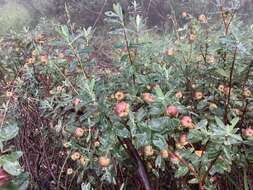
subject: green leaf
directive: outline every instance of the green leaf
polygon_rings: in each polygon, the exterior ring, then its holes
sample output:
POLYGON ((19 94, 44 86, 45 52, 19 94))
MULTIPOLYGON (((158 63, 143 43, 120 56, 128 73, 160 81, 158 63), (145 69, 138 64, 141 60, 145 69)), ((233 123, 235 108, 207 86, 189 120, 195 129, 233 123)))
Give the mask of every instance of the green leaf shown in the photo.
POLYGON ((188 173, 189 170, 188 167, 184 166, 180 166, 175 173, 175 177, 178 178, 184 176, 188 173))
POLYGON ((164 95, 161 88, 158 86, 156 86, 155 91, 157 96, 161 98, 164 98, 164 95))
POLYGON ((215 115, 215 120, 217 124, 220 128, 224 128, 225 126, 221 119, 216 116, 215 115))
POLYGON ((162 135, 158 134, 156 134, 154 138, 156 139, 153 139, 153 144, 159 148, 160 149, 165 149, 167 146, 166 140, 165 139, 162 135))
POLYGON ((69 30, 67 26, 66 25, 62 25, 64 26, 61 26, 61 30, 62 34, 66 37, 69 37, 69 30))
POLYGON ((207 150, 208 160, 212 160, 216 158, 220 152, 220 148, 214 146, 210 146, 207 150))
POLYGON ((150 136, 145 132, 146 133, 137 134, 135 135, 136 139, 136 143, 138 147, 144 146, 143 145, 148 143, 150 139, 150 136))
POLYGON ((152 107, 150 108, 152 109, 150 109, 148 114, 152 115, 156 115, 160 114, 162 110, 160 110, 162 109, 154 106, 152 107))
POLYGON ((230 150, 229 151, 228 147, 224 146, 223 149, 222 149, 227 159, 231 161, 232 160, 232 156, 230 150))
POLYGON ((18 133, 19 127, 18 129, 17 124, 10 124, 5 126, 1 128, 0 129, 0 141, 7 141, 13 139, 18 133))
POLYGON ((142 120, 145 116, 146 115, 146 111, 142 108, 140 108, 136 114, 136 119, 138 122, 142 121, 142 120))
POLYGON ((237 141, 238 141, 240 142, 236 142, 232 141, 234 142, 230 144, 235 144, 239 143, 243 141, 240 135, 234 134, 228 136, 230 136, 230 137, 237 141))
POLYGON ((29 184, 30 184, 28 180, 27 180, 25 181, 24 181, 18 189, 19 190, 27 190, 29 186, 29 184))
POLYGON ((208 106, 208 101, 207 100, 204 100, 200 101, 197 105, 197 109, 200 110, 201 110, 208 106))
POLYGON ((234 128, 240 119, 239 117, 236 117, 231 120, 233 121, 230 121, 231 123, 232 128, 234 128))
POLYGON ((230 172, 231 168, 230 163, 228 162, 223 161, 219 160, 217 160, 215 164, 211 170, 210 172, 212 176, 213 175, 216 173, 218 173, 223 174, 225 171, 230 172))
POLYGON ((22 152, 20 151, 15 151, 17 152, 12 152, 9 154, 5 154, 1 156, 0 157, 0 167, 2 164, 3 166, 5 162, 15 162, 22 156, 22 152))
POLYGON ((229 72, 224 70, 225 69, 218 68, 216 71, 217 73, 224 77, 229 78, 229 72))
POLYGON ((198 126, 196 127, 202 128, 206 127, 208 123, 208 120, 207 119, 203 119, 195 125, 198 126))
POLYGON ((129 137, 129 131, 125 128, 121 129, 118 129, 117 131, 117 135, 120 137, 126 138, 129 137))
POLYGON ((202 141, 204 137, 202 134, 203 133, 199 130, 194 129, 192 130, 191 130, 188 136, 188 138, 192 143, 196 143, 202 141))
POLYGON ((174 129, 178 124, 179 123, 178 120, 171 119, 167 117, 162 117, 158 118, 155 118, 148 121, 147 124, 152 131, 162 132, 163 131, 170 131, 174 129))
POLYGON ((22 170, 22 169, 19 163, 17 162, 19 161, 12 162, 8 161, 5 161, 4 165, 3 163, 3 169, 8 173, 13 176, 17 176, 21 174, 22 170))
POLYGON ((113 4, 113 10, 122 21, 123 21, 123 13, 122 8, 118 2, 117 4, 113 4))
POLYGON ((129 56, 128 58, 128 54, 126 54, 122 56, 120 60, 120 62, 128 62, 129 56))
POLYGON ((82 183, 81 188, 81 190, 91 190, 91 184, 89 183, 84 184, 86 183, 82 183))

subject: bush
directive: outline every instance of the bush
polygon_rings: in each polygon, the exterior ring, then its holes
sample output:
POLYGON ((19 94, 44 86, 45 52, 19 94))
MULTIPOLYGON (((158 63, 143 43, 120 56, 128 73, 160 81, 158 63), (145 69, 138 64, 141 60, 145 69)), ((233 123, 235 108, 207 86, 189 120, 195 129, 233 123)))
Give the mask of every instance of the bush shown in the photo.
MULTIPOLYGON (((20 122, 20 131, 28 130, 33 125, 32 137, 40 137, 43 143, 48 139, 60 154, 42 157, 53 162, 56 157, 61 165, 54 170, 49 170, 54 188, 81 189, 103 189, 110 188, 123 189, 142 188, 149 190, 155 187, 162 189, 195 189, 216 189, 224 186, 228 189, 240 188, 249 189, 253 157, 252 98, 252 45, 251 28, 240 22, 235 13, 238 7, 227 8, 218 4, 219 12, 215 19, 219 18, 221 22, 212 22, 212 15, 201 14, 196 17, 187 12, 182 13, 179 17, 187 23, 180 29, 173 19, 175 33, 160 36, 152 35, 146 30, 143 18, 134 12, 130 19, 131 23, 127 25, 120 4, 113 4, 113 11, 106 12, 107 19, 113 30, 109 33, 116 38, 111 48, 114 50, 112 67, 101 75, 97 74, 98 68, 94 59, 93 41, 95 37, 92 27, 77 29, 64 25, 56 25, 54 30, 24 34, 25 40, 18 43, 20 48, 8 49, 13 53, 18 55, 19 65, 14 66, 5 60, 5 67, 14 79, 11 83, 5 81, 9 94, 9 98, 13 104, 11 113, 17 115, 16 122, 20 122), (26 123, 23 113, 37 119, 26 123)), ((13 61, 15 56, 8 58, 13 61)))

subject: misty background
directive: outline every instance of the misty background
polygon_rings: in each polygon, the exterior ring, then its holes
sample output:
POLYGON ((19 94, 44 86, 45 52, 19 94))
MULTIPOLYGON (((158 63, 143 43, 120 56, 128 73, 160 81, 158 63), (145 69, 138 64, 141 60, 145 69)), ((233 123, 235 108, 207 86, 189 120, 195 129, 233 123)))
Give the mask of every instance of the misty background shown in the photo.
MULTIPOLYGON (((32 28, 37 24, 42 17, 51 20, 55 22, 66 23, 68 19, 67 20, 66 11, 69 15, 72 23, 74 23, 78 26, 104 26, 104 12, 110 10, 111 10, 113 3, 119 2, 122 6, 125 12, 127 19, 127 13, 131 12, 131 8, 132 0, 0 0, 0 36, 12 29, 17 31, 22 29, 24 26, 32 28)), ((136 2, 140 4, 139 14, 147 18, 147 26, 157 26, 161 28, 170 24, 169 15, 173 14, 178 16, 181 12, 185 11, 191 13, 192 15, 207 14, 216 14, 211 10, 215 11, 217 0, 139 0, 136 2)), ((239 16, 244 22, 253 23, 253 0, 229 0, 228 3, 240 2, 240 7, 239 16)))

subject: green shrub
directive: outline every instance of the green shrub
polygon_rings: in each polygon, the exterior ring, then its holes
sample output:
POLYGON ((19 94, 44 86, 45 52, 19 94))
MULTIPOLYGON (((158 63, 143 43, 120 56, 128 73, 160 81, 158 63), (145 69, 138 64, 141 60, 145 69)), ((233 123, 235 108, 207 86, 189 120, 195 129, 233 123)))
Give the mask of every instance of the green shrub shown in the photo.
MULTIPOLYGON (((81 186, 83 190, 90 189, 105 189, 109 186, 118 189, 144 188, 149 190, 156 185, 162 189, 216 189, 224 185, 224 178, 232 181, 226 189, 240 187, 249 189, 249 178, 253 160, 253 146, 252 110, 253 106, 252 89, 252 49, 252 28, 244 25, 236 16, 235 11, 238 7, 227 8, 220 6, 215 19, 219 18, 221 22, 212 22, 212 15, 203 15, 194 16, 189 13, 178 16, 187 21, 183 29, 174 24, 175 33, 158 36, 148 34, 143 19, 135 12, 130 19, 131 23, 127 24, 120 5, 114 3, 113 10, 106 13, 107 19, 113 30, 109 33, 116 38, 112 45, 113 53, 112 67, 101 75, 96 74, 97 68, 93 60, 94 54, 92 43, 95 37, 91 27, 76 30, 65 25, 57 25, 53 35, 45 31, 26 34, 27 44, 21 46, 25 56, 20 63, 22 74, 16 81, 12 97, 18 97, 18 104, 36 101, 41 118, 46 118, 56 137, 62 140, 56 143, 61 149, 64 160, 54 182, 58 190, 63 184, 66 189, 72 189, 73 180, 76 180, 75 187, 81 186), (237 177, 243 180, 243 184, 237 181, 237 177)), ((14 72, 16 68, 12 68, 5 62, 6 67, 14 72)), ((22 115, 17 114, 17 121, 22 115)), ((19 109, 12 109, 17 113, 19 109)), ((48 135, 48 131, 42 134, 48 135)), ((20 126, 21 129, 27 126, 20 126)))

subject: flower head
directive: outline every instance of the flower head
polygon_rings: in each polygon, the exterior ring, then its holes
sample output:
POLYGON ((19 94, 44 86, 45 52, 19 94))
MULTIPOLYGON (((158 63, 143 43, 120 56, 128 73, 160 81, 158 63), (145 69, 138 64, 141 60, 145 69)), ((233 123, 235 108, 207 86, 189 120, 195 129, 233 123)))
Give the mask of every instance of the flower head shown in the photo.
POLYGON ((144 155, 147 156, 152 156, 154 153, 153 147, 150 145, 146 145, 144 148, 144 155))
POLYGON ((168 106, 165 111, 166 112, 166 116, 167 115, 170 117, 176 117, 178 113, 177 107, 172 105, 170 106, 168 106))
POLYGON ((188 13, 184 11, 185 12, 181 12, 183 13, 181 14, 183 18, 187 17, 188 13))
POLYGON ((57 86, 56 91, 58 92, 56 93, 61 93, 63 89, 63 87, 61 86, 57 86))
POLYGON ((199 15, 198 20, 202 23, 207 23, 207 18, 204 14, 200 14, 202 15, 199 15))
POLYGON ((178 91, 175 95, 175 96, 177 99, 181 99, 183 96, 182 92, 180 91, 178 91))
POLYGON ((211 55, 207 56, 207 62, 211 64, 214 64, 215 62, 215 57, 211 55))
POLYGON ((189 40, 191 43, 195 41, 197 37, 195 34, 190 34, 189 36, 189 40))
POLYGON ((180 121, 181 125, 186 128, 191 128, 189 129, 194 128, 194 123, 193 125, 192 120, 190 116, 183 116, 180 121))
POLYGON ((76 98, 72 100, 72 104, 75 106, 79 105, 81 101, 79 98, 76 98))
POLYGON ((100 146, 100 142, 99 141, 95 141, 94 144, 95 147, 99 147, 100 146))
POLYGON ((86 164, 86 158, 83 156, 81 156, 79 160, 79 163, 83 166, 87 165, 86 164))
POLYGON ((187 137, 187 135, 183 133, 183 134, 180 135, 179 139, 179 143, 183 146, 187 145, 189 143, 187 137))
POLYGON ((7 91, 6 93, 6 97, 10 98, 11 97, 13 96, 13 92, 11 91, 7 91))
POLYGON ((75 129, 75 136, 78 137, 82 137, 84 134, 84 129, 83 129, 79 127, 75 129))
POLYGON ((169 151, 166 149, 162 149, 160 152, 160 156, 163 158, 168 158, 169 156, 169 151))
POLYGON ((174 56, 175 54, 174 48, 173 50, 172 48, 167 50, 167 55, 170 56, 174 56))
POLYGON ((119 91, 115 93, 114 96, 117 101, 120 101, 124 99, 125 95, 122 91, 119 91))
POLYGON ((143 93, 142 96, 143 100, 147 103, 153 103, 154 101, 154 97, 149 93, 143 93))
POLYGON ((105 156, 100 156, 102 157, 99 157, 98 161, 100 166, 104 168, 109 166, 110 162, 110 159, 109 158, 105 156))
POLYGON ((72 168, 68 168, 67 171, 67 175, 72 175, 73 173, 73 169, 72 168))
POLYGON ((253 135, 253 129, 251 128, 247 128, 242 130, 242 134, 246 137, 252 137, 253 135))
POLYGON ((129 104, 128 104, 125 102, 120 102, 116 104, 114 108, 115 114, 120 117, 124 117, 128 115, 129 111, 129 104))
POLYGON ((48 61, 48 55, 46 54, 42 54, 41 53, 40 58, 41 63, 47 63, 48 61))
POLYGON ((218 90, 222 93, 224 93, 225 86, 221 84, 218 86, 218 90))
POLYGON ((75 152, 71 155, 71 159, 74 161, 78 160, 80 157, 81 156, 79 152, 75 152))
POLYGON ((209 105, 209 109, 213 110, 218 108, 218 106, 214 103, 210 103, 209 105))
POLYGON ((203 98, 203 93, 201 92, 197 92, 194 94, 194 98, 197 100, 199 100, 203 98))
POLYGON ((247 88, 245 90, 244 88, 243 95, 243 96, 248 97, 252 96, 251 95, 251 91, 247 88))

